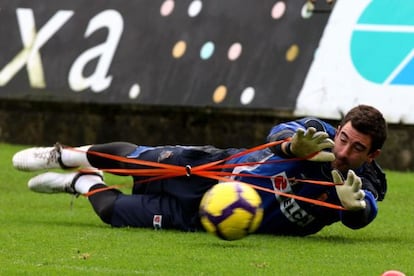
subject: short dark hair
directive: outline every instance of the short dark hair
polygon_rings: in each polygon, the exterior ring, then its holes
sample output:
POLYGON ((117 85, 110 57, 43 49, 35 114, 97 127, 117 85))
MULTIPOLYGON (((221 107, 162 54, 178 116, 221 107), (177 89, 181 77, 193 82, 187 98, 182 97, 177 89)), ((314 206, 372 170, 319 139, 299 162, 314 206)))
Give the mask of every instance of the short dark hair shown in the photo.
POLYGON ((371 136, 372 142, 370 153, 371 153, 378 149, 381 149, 387 138, 387 124, 381 112, 377 109, 371 106, 367 105, 358 105, 350 110, 345 116, 342 120, 340 124, 341 126, 345 125, 349 120, 353 128, 362 133, 371 136))

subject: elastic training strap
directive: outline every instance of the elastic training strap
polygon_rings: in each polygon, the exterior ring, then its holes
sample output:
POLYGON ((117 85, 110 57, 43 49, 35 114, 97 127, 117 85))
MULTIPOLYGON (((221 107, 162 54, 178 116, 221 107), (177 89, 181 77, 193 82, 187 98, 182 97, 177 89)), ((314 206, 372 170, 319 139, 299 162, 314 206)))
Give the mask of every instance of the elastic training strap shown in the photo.
MULTIPOLYGON (((88 154, 94 155, 125 163, 140 165, 150 167, 143 169, 103 169, 101 170, 110 173, 131 175, 132 176, 148 176, 148 178, 137 182, 140 183, 146 183, 154 181, 176 177, 185 176, 189 177, 195 175, 206 178, 214 179, 225 182, 231 180, 226 177, 235 176, 244 176, 243 174, 220 171, 225 168, 234 168, 240 166, 250 166, 260 164, 291 162, 306 160, 311 158, 317 154, 317 152, 302 158, 292 158, 279 160, 259 162, 249 162, 233 164, 225 164, 226 161, 243 156, 252 152, 274 146, 290 140, 290 137, 288 139, 266 143, 243 151, 221 160, 211 162, 194 167, 188 165, 181 166, 129 158, 89 150, 88 154)), ((267 192, 326 207, 340 210, 344 210, 343 206, 328 203, 323 201, 308 198, 273 190, 248 183, 246 183, 257 190, 261 190, 267 192)), ((314 180, 294 179, 297 181, 318 185, 334 186, 335 184, 331 182, 314 180)), ((88 196, 105 190, 118 188, 121 186, 109 186, 94 190, 84 195, 88 196)), ((267 178, 271 178, 270 176, 246 175, 250 177, 267 178)), ((78 149, 64 147, 67 149, 71 149, 75 151, 82 151, 78 149)))

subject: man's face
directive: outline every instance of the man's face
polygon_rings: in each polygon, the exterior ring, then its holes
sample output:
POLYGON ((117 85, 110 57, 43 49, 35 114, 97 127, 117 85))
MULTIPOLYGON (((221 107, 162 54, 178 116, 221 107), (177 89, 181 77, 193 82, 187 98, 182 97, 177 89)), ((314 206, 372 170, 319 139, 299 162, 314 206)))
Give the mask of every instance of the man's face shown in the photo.
POLYGON ((372 153, 368 153, 371 147, 372 141, 371 137, 358 131, 352 126, 351 122, 347 122, 345 125, 338 127, 334 140, 335 144, 333 148, 333 152, 336 158, 332 163, 332 167, 338 170, 345 174, 349 169, 355 169, 359 167, 366 162, 370 162, 380 154, 380 149, 372 153))

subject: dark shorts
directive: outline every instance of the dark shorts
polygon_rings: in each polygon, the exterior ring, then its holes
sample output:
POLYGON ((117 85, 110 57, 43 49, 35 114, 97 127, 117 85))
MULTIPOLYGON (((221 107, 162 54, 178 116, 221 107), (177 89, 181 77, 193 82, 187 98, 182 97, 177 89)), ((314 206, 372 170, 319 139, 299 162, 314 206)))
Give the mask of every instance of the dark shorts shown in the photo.
MULTIPOLYGON (((201 229, 198 214, 200 201, 205 192, 215 184, 217 180, 190 175, 164 179, 145 183, 140 182, 148 177, 133 176, 134 184, 131 195, 121 194, 115 202, 111 225, 118 227, 126 226, 141 227, 170 228, 191 231, 201 229)), ((125 156, 129 158, 176 165, 193 167, 226 158, 230 155, 240 151, 236 149, 218 149, 211 146, 194 147, 174 146, 150 147, 140 147, 127 143, 118 143, 114 144, 108 144, 92 148, 92 150, 125 156)), ((94 157, 88 156, 92 165, 101 168, 139 168, 144 166, 128 164, 105 160, 94 157)))

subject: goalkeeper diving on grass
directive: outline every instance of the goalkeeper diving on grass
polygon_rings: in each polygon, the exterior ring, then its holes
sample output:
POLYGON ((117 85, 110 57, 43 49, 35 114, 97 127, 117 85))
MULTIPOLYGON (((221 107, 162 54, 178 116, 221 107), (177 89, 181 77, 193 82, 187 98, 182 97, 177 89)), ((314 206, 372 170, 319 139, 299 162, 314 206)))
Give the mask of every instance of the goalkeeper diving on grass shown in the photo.
POLYGON ((199 215, 200 200, 208 189, 225 179, 247 183, 267 190, 258 189, 264 212, 262 222, 255 233, 304 236, 316 233, 326 226, 339 221, 349 229, 358 229, 366 226, 377 217, 378 201, 383 201, 387 188, 385 174, 375 160, 380 153, 387 136, 387 125, 382 113, 372 106, 358 105, 347 112, 336 128, 322 120, 309 117, 275 125, 268 134, 265 146, 253 150, 233 148, 221 149, 211 146, 145 146, 124 142, 119 142, 71 147, 58 144, 54 146, 29 148, 16 153, 12 160, 15 168, 22 171, 37 171, 60 168, 66 171, 43 172, 28 181, 29 190, 42 193, 65 193, 87 196, 94 210, 102 221, 114 227, 143 227, 160 229, 178 229, 186 231, 203 231, 199 215), (133 182, 131 194, 123 192, 118 188, 105 184, 103 172, 132 177, 133 182), (332 209, 328 204, 339 207, 332 209), (322 185, 327 182, 332 185, 322 185))

